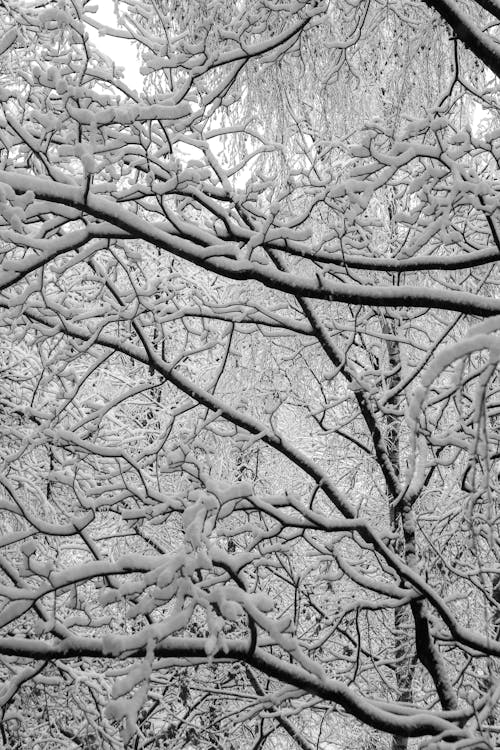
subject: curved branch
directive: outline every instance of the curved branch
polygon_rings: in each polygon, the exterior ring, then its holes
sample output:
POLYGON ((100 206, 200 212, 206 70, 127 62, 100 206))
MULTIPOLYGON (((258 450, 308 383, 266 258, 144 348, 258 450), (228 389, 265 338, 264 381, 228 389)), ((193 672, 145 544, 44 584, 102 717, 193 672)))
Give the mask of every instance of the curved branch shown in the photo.
MULTIPOLYGON (((455 723, 464 723, 472 713, 471 709, 465 710, 433 713, 401 704, 387 704, 380 701, 372 701, 358 694, 337 680, 309 673, 303 668, 279 659, 258 647, 249 655, 247 641, 225 640, 224 648, 212 656, 206 657, 206 638, 167 637, 155 646, 155 658, 183 658, 193 664, 210 660, 225 662, 232 660, 244 662, 270 677, 337 704, 363 722, 377 729, 394 734, 404 734, 410 737, 419 737, 444 733, 450 739, 463 739, 469 736, 467 731, 457 727, 455 723)), ((106 641, 84 637, 70 637, 61 642, 14 638, 0 638, 0 654, 45 660, 79 658, 84 657, 106 659, 145 657, 147 649, 146 643, 138 645, 136 636, 113 636, 106 641)))

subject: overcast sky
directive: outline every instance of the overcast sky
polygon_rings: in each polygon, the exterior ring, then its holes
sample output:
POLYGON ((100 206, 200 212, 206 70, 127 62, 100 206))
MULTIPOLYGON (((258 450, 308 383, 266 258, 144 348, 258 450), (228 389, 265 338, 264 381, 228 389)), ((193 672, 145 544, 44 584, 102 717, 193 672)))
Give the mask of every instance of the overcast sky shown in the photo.
MULTIPOLYGON (((140 65, 137 56, 136 50, 132 43, 126 40, 114 38, 109 36, 103 37, 98 35, 97 31, 90 26, 87 26, 89 35, 93 43, 103 52, 116 62, 116 64, 124 68, 126 76, 126 82, 131 88, 142 89, 142 78, 139 72, 140 65)), ((113 28, 117 28, 117 22, 112 3, 106 1, 100 0, 98 10, 94 17, 100 22, 113 28)))

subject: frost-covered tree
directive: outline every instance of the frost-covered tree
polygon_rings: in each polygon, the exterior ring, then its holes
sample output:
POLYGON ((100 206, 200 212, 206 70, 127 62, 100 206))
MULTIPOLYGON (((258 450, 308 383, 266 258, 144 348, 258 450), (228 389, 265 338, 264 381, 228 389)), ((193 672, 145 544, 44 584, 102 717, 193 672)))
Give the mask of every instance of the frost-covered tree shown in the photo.
POLYGON ((8 748, 302 748, 490 748, 498 744, 500 684, 500 429, 499 170, 500 142, 500 4, 495 0, 248 0, 117 0, 113 28, 84 0, 3 0, 0 17, 0 677, 0 742, 8 748), (136 91, 107 52, 112 37, 124 39, 141 64, 142 88, 136 91))

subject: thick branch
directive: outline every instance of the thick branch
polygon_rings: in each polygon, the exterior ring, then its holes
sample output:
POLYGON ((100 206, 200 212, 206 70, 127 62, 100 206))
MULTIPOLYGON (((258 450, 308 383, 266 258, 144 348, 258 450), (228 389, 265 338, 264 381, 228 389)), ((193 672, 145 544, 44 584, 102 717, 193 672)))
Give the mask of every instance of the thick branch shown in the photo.
MULTIPOLYGON (((429 7, 437 11, 442 18, 450 25, 460 41, 493 72, 496 76, 500 76, 500 51, 497 44, 486 34, 479 29, 475 25, 461 10, 453 0, 423 0, 429 7)), ((496 3, 491 0, 480 0, 479 4, 499 18, 500 11, 496 3)))
MULTIPOLYGON (((351 690, 339 681, 309 673, 304 669, 272 655, 259 648, 249 656, 247 641, 225 641, 225 649, 210 657, 211 660, 225 662, 232 660, 244 662, 271 677, 341 706, 350 714, 373 727, 389 733, 406 734, 411 737, 419 737, 447 732, 449 739, 463 739, 468 736, 467 732, 458 728, 453 722, 463 723, 469 713, 465 711, 443 712, 434 714, 400 704, 389 704, 371 701, 351 690)), ((14 638, 0 638, 0 654, 46 660, 90 657, 103 659, 138 658, 146 656, 147 644, 137 645, 137 638, 133 636, 112 636, 104 646, 102 640, 83 637, 72 637, 61 642, 14 638)), ((185 658, 190 663, 207 662, 206 639, 169 637, 155 647, 155 658, 185 658)))

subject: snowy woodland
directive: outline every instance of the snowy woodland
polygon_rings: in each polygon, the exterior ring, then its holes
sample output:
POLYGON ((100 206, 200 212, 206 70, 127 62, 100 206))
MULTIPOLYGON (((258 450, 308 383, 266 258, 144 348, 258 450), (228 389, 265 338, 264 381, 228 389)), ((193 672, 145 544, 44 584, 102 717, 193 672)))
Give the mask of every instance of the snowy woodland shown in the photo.
POLYGON ((1 0, 0 5, 0 747, 10 750, 455 750, 500 748, 500 0, 100 0, 1 0), (118 39, 141 74, 137 85, 112 53, 118 39))

